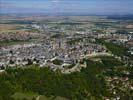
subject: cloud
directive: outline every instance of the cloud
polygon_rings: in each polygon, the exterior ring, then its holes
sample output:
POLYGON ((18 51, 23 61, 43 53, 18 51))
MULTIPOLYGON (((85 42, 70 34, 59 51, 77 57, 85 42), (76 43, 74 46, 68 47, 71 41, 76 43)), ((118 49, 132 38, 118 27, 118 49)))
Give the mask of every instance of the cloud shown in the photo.
POLYGON ((0 8, 15 8, 17 6, 13 4, 12 3, 2 2, 1 2, 0 4, 0 8))
POLYGON ((52 3, 58 3, 62 0, 51 0, 52 3))

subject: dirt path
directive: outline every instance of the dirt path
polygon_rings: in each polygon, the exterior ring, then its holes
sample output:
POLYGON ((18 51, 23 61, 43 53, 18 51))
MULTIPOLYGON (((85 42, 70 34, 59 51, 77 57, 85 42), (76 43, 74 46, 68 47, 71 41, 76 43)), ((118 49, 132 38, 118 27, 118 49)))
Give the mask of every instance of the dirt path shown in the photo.
POLYGON ((36 100, 39 100, 41 95, 40 95, 36 97, 36 100))

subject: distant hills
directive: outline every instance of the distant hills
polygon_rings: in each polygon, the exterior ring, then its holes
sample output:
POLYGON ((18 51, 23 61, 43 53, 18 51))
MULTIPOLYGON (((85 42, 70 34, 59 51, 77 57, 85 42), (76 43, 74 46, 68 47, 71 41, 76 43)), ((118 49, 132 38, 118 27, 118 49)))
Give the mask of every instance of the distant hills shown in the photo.
POLYGON ((120 14, 121 15, 117 14, 119 15, 115 14, 107 14, 109 15, 105 14, 89 14, 85 13, 87 14, 77 13, 60 13, 62 14, 58 13, 57 14, 45 13, 19 13, 21 14, 17 13, 7 13, 9 14, 4 13, 0 13, 0 18, 2 16, 6 16, 13 17, 11 16, 16 17, 21 17, 19 18, 24 17, 28 17, 35 16, 33 17, 38 16, 42 17, 47 16, 107 16, 107 19, 111 19, 122 20, 133 20, 133 14, 128 14, 124 15, 120 14))
POLYGON ((133 20, 133 14, 131 15, 113 15, 106 17, 109 19, 124 20, 133 20))

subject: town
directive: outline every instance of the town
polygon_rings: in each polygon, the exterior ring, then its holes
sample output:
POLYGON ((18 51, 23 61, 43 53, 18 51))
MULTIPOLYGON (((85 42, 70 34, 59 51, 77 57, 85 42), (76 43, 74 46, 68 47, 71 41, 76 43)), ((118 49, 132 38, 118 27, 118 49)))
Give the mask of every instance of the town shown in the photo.
POLYGON ((128 20, 121 20, 111 19, 107 17, 103 16, 36 16, 32 17, 26 16, 22 17, 12 16, 6 18, 6 21, 1 15, 2 19, 0 25, 0 74, 4 73, 9 70, 16 69, 23 69, 28 70, 34 66, 40 68, 38 69, 48 68, 56 73, 56 72, 60 72, 64 75, 72 75, 70 74, 81 72, 85 70, 90 71, 89 75, 92 75, 90 70, 96 71, 94 75, 95 79, 103 74, 103 78, 109 88, 107 90, 113 96, 109 97, 102 96, 106 100, 120 100, 126 92, 129 96, 133 88, 132 81, 131 77, 133 64, 133 25, 132 21, 128 20), (120 94, 119 91, 123 91, 120 94), (120 82, 122 85, 119 86, 120 82), (98 72, 95 70, 100 70, 98 72), (99 66, 98 68, 95 66, 99 66), (101 69, 99 68, 101 65, 101 69))

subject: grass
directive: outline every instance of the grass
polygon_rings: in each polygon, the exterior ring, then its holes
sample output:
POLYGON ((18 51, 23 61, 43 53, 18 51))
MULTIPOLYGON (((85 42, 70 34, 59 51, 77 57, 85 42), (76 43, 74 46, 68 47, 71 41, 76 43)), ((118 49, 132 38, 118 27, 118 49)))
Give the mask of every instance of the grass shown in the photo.
POLYGON ((39 97, 39 100, 69 100, 63 97, 57 96, 58 97, 50 96, 52 97, 47 97, 43 95, 39 97))
POLYGON ((13 95, 11 96, 16 100, 23 100, 24 99, 29 100, 36 99, 34 100, 38 99, 36 98, 39 97, 38 100, 69 100, 63 97, 57 96, 58 97, 50 96, 48 97, 44 95, 40 95, 40 97, 38 94, 30 92, 28 93, 26 93, 17 92, 13 95))
POLYGON ((29 100, 33 100, 32 99, 37 97, 39 95, 31 92, 27 93, 16 92, 14 95, 11 96, 16 100, 19 100, 17 99, 21 100, 25 99, 29 100))

